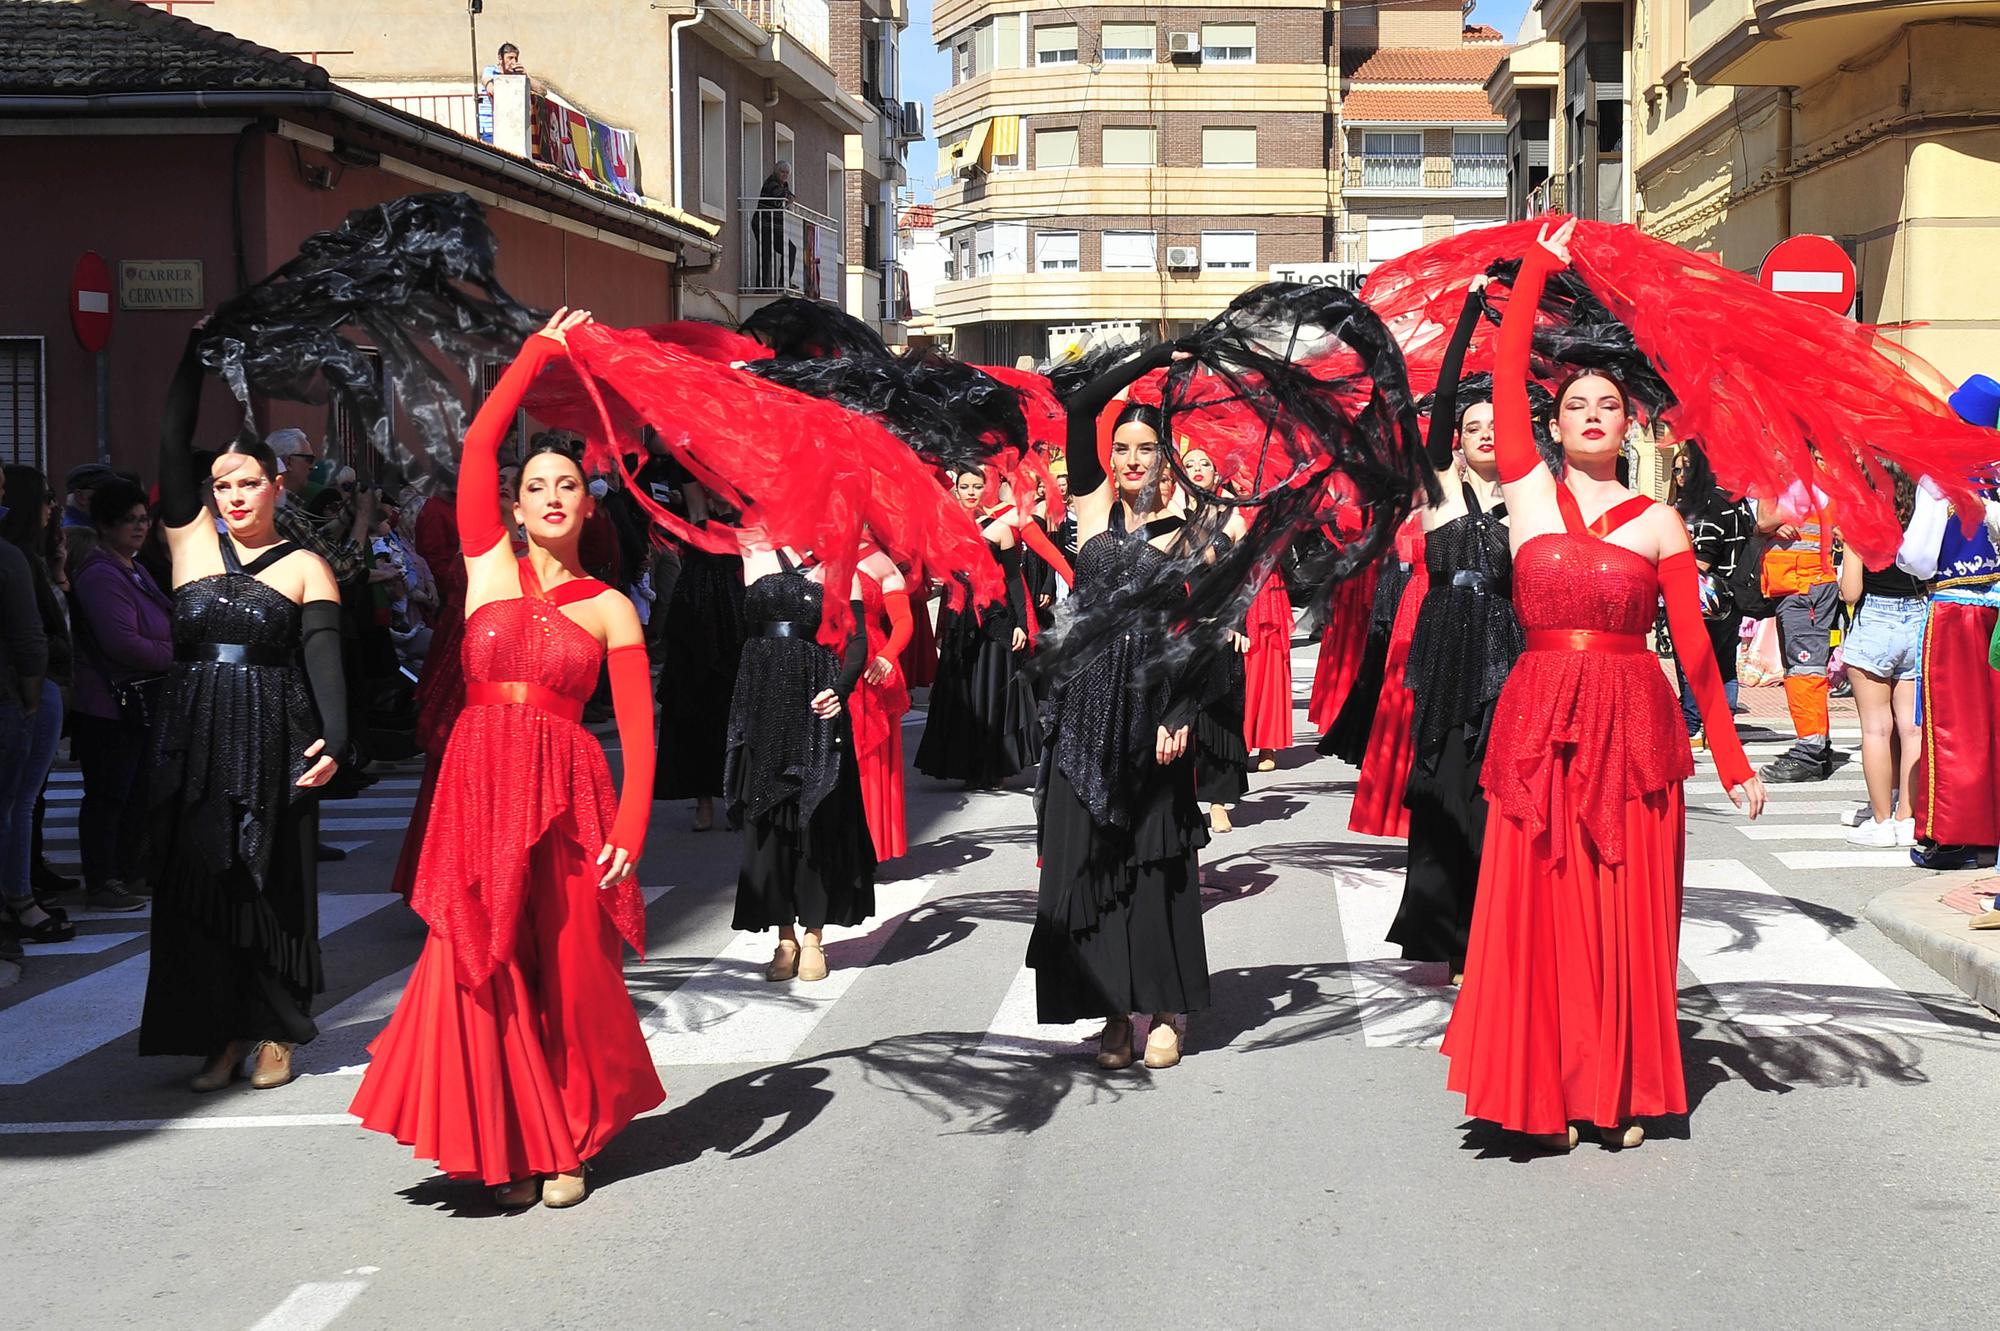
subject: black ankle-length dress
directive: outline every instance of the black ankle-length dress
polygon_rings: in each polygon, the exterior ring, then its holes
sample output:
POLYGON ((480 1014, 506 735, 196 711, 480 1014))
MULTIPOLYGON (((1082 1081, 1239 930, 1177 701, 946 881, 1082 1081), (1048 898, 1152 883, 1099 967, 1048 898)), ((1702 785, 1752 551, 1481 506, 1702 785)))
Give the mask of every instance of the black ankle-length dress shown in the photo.
POLYGON ((790 568, 757 578, 742 598, 746 635, 729 715, 724 785, 730 816, 742 824, 744 841, 733 928, 755 931, 794 924, 806 930, 859 924, 873 914, 876 857, 868 827, 847 706, 831 720, 816 716, 809 704, 823 689, 835 689, 848 702, 865 656, 865 638, 856 633, 843 660, 816 641, 824 600, 821 586, 790 568))
POLYGON ((1410 813, 1405 893, 1387 938, 1410 960, 1460 962, 1467 953, 1488 805, 1480 781, 1486 738, 1502 686, 1524 647, 1524 636, 1512 604, 1509 535, 1500 511, 1483 512, 1470 485, 1463 487, 1468 512, 1427 533, 1425 555, 1429 584, 1417 618, 1404 680, 1412 692, 1413 760, 1404 802, 1410 813))
MULTIPOLYGON (((1165 767, 1155 760, 1157 728, 1187 723, 1193 709, 1173 706, 1174 684, 1149 668, 1161 654, 1147 633, 1132 633, 1110 644, 1053 691, 1053 726, 1043 760, 1040 838, 1041 867, 1036 920, 1026 960, 1035 971, 1038 1021, 1056 1023, 1141 1012, 1191 1012, 1208 1006, 1209 988, 1196 857, 1209 835, 1195 795, 1192 751, 1165 767)), ((1180 518, 1162 519, 1135 533, 1124 532, 1122 505, 1113 504, 1110 527, 1083 545, 1076 562, 1075 605, 1101 604, 1167 560, 1148 540, 1180 524, 1180 518)))
POLYGON ((295 785, 315 760, 303 756, 322 732, 300 660, 302 607, 254 575, 298 548, 286 542, 244 567, 227 537, 218 541, 226 571, 187 582, 174 592, 173 629, 176 658, 168 673, 149 740, 148 876, 155 888, 149 970, 140 1034, 140 1054, 212 1056, 234 1040, 306 1044, 316 1035, 310 1004, 322 988, 316 856, 319 791, 295 785))
POLYGON ((739 556, 714 554, 689 546, 682 555, 682 570, 666 614, 657 691, 660 704, 654 796, 657 801, 721 795, 730 710, 744 640, 742 564, 739 556))
POLYGON ((1021 546, 1003 550, 989 540, 1007 583, 1007 606, 941 608, 938 620, 938 666, 929 696, 924 730, 913 762, 917 771, 937 779, 966 781, 976 786, 993 786, 1033 763, 1040 747, 1034 689, 1023 668, 1027 653, 1011 650, 1014 629, 1026 627, 1025 588, 1020 572, 1021 546))

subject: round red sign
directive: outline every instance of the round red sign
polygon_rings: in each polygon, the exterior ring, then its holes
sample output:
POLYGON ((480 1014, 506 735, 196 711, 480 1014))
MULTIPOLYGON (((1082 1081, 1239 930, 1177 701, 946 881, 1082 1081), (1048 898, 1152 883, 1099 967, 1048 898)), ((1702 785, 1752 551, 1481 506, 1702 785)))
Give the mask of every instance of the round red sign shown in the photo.
POLYGON ((1856 272, 1852 261, 1843 248, 1829 237, 1817 235, 1798 235, 1782 241, 1769 252, 1760 271, 1760 282, 1766 289, 1812 303, 1843 315, 1852 311, 1856 287, 1856 272))
POLYGON ((105 349, 111 332, 113 283, 111 271, 106 261, 94 251, 85 251, 74 267, 70 295, 70 317, 75 335, 84 350, 95 353, 105 349))

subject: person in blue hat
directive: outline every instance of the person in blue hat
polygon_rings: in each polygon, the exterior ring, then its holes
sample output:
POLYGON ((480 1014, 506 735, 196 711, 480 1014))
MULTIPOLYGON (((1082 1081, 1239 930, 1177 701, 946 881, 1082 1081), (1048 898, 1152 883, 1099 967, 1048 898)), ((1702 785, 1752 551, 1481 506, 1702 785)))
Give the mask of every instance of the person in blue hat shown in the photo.
MULTIPOLYGON (((1916 845, 1911 860, 1922 868, 1953 869, 1993 864, 2000 831, 2000 730, 1991 719, 2000 712, 2000 674, 1989 665, 1990 646, 2000 614, 2000 505, 1988 493, 1983 521, 1967 536, 1940 489, 1926 476, 1897 562, 1900 568, 1931 584, 1931 605, 1924 633, 1919 692, 1920 756, 1912 779, 1916 845)), ((2000 381, 1982 373, 1967 379, 1947 400, 1966 423, 2000 432, 2000 381)), ((2000 460, 2000 433, 1995 434, 1994 457, 2000 460)))

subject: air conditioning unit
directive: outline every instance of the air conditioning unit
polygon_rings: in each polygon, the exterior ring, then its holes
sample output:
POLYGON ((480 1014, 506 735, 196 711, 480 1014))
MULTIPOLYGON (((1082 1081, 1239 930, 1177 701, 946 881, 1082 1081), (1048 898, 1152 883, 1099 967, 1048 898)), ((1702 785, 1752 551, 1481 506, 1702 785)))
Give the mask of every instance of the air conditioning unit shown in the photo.
POLYGON ((1171 32, 1169 36, 1169 43, 1168 47, 1170 59, 1176 62, 1185 62, 1199 63, 1202 57, 1202 49, 1199 34, 1195 32, 1171 32))
POLYGON ((921 141, 925 135, 922 103, 915 101, 906 101, 902 103, 900 118, 895 137, 899 140, 909 142, 921 141))
POLYGON ((1166 250, 1166 267, 1171 270, 1194 270, 1200 268, 1199 247, 1191 246, 1169 246, 1166 250))

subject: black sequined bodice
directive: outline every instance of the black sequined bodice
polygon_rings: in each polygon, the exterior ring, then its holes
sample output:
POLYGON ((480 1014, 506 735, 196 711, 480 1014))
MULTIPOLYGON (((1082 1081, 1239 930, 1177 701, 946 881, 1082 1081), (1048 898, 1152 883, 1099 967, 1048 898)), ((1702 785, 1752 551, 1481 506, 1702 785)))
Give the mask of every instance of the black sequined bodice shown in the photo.
MULTIPOLYGON (((1129 796, 1144 765, 1154 761, 1155 733, 1167 708, 1171 682, 1158 666, 1161 654, 1153 633, 1136 629, 1120 635, 1070 675, 1054 699, 1053 758, 1100 825, 1129 826, 1129 796)), ((1125 589, 1149 579, 1171 561, 1149 542, 1144 531, 1127 534, 1118 521, 1123 507, 1113 507, 1113 525, 1081 546, 1075 565, 1076 579, 1069 612, 1083 614, 1104 612, 1125 589)))
POLYGON ((1413 693, 1413 736, 1417 754, 1436 752, 1453 726, 1478 719, 1497 698, 1525 642, 1513 605, 1508 530, 1497 515, 1480 511, 1475 503, 1470 511, 1426 534, 1425 560, 1430 582, 1414 628, 1405 678, 1413 693))
POLYGON ((732 806, 748 817, 759 817, 784 801, 796 798, 801 826, 836 782, 841 747, 848 732, 845 714, 830 720, 817 717, 810 708, 812 697, 838 683, 839 661, 817 639, 823 604, 823 589, 801 572, 788 570, 759 576, 745 591, 743 601, 745 641, 731 706, 724 785, 732 806), (782 637, 766 632, 767 624, 793 625, 782 637))
POLYGON ((299 645, 301 607, 265 582, 245 573, 228 572, 195 579, 174 590, 173 635, 176 645, 209 644, 239 644, 295 651, 299 645))

